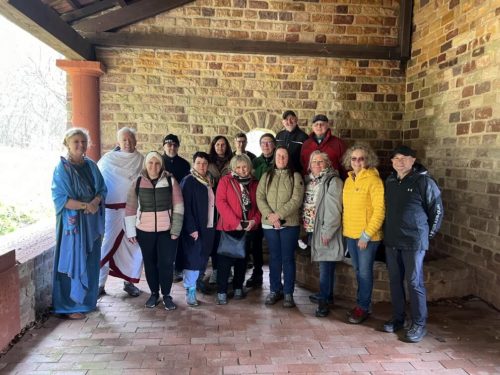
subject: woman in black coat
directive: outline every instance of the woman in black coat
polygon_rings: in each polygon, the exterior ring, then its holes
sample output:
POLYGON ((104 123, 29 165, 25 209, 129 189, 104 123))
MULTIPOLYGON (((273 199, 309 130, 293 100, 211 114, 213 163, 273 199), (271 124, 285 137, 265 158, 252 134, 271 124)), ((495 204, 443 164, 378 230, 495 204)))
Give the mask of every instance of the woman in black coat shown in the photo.
POLYGON ((213 246, 215 231, 214 213, 215 207, 215 196, 213 190, 213 179, 208 171, 209 155, 204 152, 196 152, 193 156, 193 166, 190 174, 183 179, 181 183, 181 188, 183 193, 184 205, 184 218, 183 227, 181 235, 181 243, 183 251, 184 271, 184 275, 183 282, 186 289, 186 301, 189 306, 196 306, 199 304, 196 297, 196 284, 199 276, 203 274, 206 268, 209 256, 213 246))

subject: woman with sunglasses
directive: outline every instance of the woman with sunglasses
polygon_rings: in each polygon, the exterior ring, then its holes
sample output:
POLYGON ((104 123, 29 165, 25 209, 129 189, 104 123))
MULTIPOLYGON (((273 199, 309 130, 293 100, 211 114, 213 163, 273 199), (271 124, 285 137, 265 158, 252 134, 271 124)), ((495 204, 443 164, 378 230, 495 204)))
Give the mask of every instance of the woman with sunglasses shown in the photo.
POLYGON ((342 165, 348 170, 348 176, 345 182, 343 192, 343 202, 344 206, 343 217, 343 232, 352 261, 358 286, 357 293, 357 304, 348 314, 348 321, 353 324, 358 324, 367 319, 370 313, 373 284, 373 266, 377 249, 382 238, 382 226, 385 214, 384 197, 384 186, 377 170, 378 158, 370 146, 364 143, 356 143, 345 152, 342 165))

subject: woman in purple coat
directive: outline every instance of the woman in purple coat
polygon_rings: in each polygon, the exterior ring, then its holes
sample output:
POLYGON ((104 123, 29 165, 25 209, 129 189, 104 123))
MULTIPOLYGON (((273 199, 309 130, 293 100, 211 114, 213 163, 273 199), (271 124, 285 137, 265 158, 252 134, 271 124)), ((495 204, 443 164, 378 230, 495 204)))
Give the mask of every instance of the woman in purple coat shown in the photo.
POLYGON ((196 152, 193 156, 193 166, 190 174, 183 179, 181 183, 181 188, 183 193, 184 205, 184 218, 183 227, 181 235, 181 243, 183 251, 184 271, 184 286, 186 289, 186 301, 189 306, 196 306, 199 304, 196 297, 196 285, 198 277, 204 273, 213 244, 215 232, 214 217, 215 198, 213 190, 213 179, 211 175, 208 171, 209 155, 204 152, 196 152))

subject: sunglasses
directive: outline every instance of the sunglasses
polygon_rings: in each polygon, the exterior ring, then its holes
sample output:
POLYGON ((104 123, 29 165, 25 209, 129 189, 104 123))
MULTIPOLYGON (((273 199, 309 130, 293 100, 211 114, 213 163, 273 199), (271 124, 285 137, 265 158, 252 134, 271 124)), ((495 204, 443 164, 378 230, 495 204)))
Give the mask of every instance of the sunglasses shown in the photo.
POLYGON ((356 158, 357 157, 351 157, 351 162, 355 162, 357 161, 362 162, 366 159, 364 157, 360 157, 356 158))

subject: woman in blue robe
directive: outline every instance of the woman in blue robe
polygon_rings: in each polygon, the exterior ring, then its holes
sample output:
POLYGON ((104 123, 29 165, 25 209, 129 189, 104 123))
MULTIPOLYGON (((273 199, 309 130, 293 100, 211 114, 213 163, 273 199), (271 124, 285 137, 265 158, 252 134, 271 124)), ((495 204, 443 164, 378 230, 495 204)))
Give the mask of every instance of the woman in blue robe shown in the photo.
POLYGON ((69 319, 84 319, 86 313, 95 309, 97 304, 100 254, 101 243, 104 232, 104 201, 107 191, 103 178, 96 164, 85 156, 89 140, 87 130, 79 128, 71 128, 66 132, 63 144, 67 147, 67 157, 62 157, 54 172, 52 184, 52 195, 56 212, 56 247, 54 261, 53 290, 53 312, 69 319))

